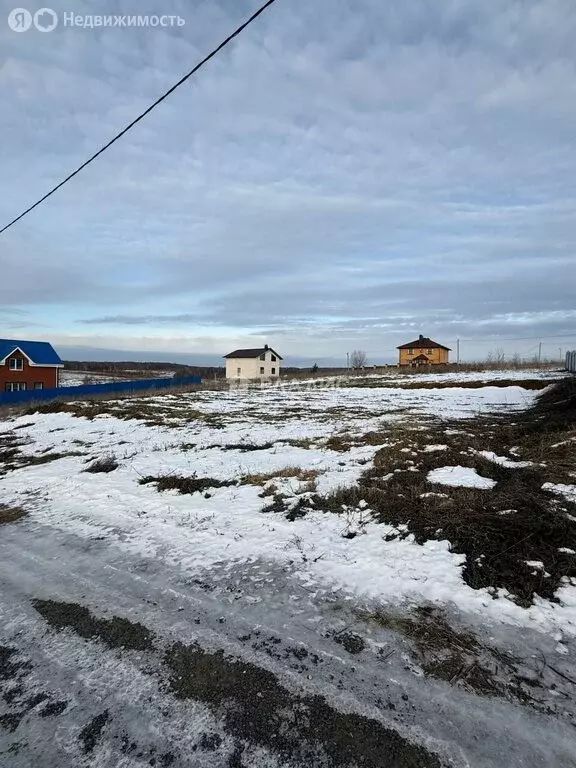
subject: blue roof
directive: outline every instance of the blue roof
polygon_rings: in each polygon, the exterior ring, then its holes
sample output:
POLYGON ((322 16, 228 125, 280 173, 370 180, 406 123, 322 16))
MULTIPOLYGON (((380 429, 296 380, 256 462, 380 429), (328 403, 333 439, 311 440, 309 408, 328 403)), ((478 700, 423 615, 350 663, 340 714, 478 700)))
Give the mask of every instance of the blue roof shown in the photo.
POLYGON ((0 339, 0 361, 4 360, 13 351, 18 348, 34 363, 38 365, 62 365, 62 361, 52 346, 47 342, 30 341, 6 339, 0 339))

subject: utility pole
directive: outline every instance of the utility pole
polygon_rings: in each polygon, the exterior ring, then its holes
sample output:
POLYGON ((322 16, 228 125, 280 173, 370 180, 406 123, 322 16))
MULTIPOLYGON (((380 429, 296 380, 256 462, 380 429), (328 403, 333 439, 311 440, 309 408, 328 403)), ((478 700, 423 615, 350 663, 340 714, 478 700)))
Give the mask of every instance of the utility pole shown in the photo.
POLYGON ((561 363, 562 359, 562 349, 563 348, 559 347, 559 360, 561 363))
POLYGON ((459 365, 460 359, 460 340, 458 337, 457 342, 457 362, 459 365))
POLYGON ((542 343, 543 342, 539 342, 538 359, 539 364, 541 361, 542 343))
POLYGON ((347 361, 347 370, 349 371, 350 366, 349 363, 349 352, 346 353, 347 361))

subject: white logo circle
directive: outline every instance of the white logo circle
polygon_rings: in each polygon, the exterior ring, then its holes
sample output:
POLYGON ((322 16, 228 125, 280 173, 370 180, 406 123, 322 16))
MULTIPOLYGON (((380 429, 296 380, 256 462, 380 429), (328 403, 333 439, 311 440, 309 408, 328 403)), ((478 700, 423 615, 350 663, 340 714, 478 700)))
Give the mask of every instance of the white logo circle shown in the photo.
POLYGON ((11 29, 16 32, 25 32, 32 26, 32 14, 27 9, 21 8, 15 8, 8 14, 8 24, 11 29))
POLYGON ((58 18, 56 12, 49 8, 42 8, 34 14, 34 26, 41 32, 50 32, 54 30, 58 23, 58 18))

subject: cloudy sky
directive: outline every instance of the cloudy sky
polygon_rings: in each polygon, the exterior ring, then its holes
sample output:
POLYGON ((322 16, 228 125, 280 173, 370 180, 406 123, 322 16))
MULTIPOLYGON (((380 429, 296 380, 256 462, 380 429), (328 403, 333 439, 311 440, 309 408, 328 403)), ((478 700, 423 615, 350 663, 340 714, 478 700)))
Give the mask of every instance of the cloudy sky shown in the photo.
MULTIPOLYGON (((481 357, 496 347, 531 355, 541 338, 545 355, 576 346, 576 2, 568 0, 278 0, 243 35, 88 168, 0 237, 0 337, 51 339, 63 355, 110 356, 115 349, 134 359, 191 353, 208 362, 238 346, 272 345, 289 360, 343 361, 348 350, 363 348, 373 363, 392 359, 395 346, 424 333, 452 347, 460 337, 463 358, 481 357)), ((259 0, 109 0, 51 3, 61 22, 51 33, 12 31, 5 20, 15 3, 0 0, 0 225, 4 225, 64 177, 158 97, 258 7, 259 0), (186 21, 182 28, 64 28, 63 12, 79 14, 177 14, 186 21)))

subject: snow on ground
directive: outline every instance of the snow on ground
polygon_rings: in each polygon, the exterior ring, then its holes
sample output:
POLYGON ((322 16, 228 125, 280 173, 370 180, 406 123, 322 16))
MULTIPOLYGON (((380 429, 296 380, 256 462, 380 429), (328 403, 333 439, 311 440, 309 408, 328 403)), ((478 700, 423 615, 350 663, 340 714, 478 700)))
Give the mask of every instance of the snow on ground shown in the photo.
POLYGON ((99 384, 111 383, 119 381, 124 381, 126 377, 120 377, 112 375, 88 372, 61 370, 59 377, 59 385, 63 387, 99 384))
POLYGON ((541 487, 545 490, 548 490, 555 494, 560 495, 564 497, 569 501, 576 502, 576 485, 560 484, 555 484, 548 482, 541 487))
POLYGON ((529 461, 521 461, 509 459, 509 458, 500 456, 493 452, 485 450, 473 451, 472 452, 482 456, 488 460, 507 468, 524 468, 533 466, 533 462, 529 461))
POLYGON ((465 487, 487 489, 491 489, 496 485, 496 481, 479 475, 475 469, 458 465, 459 466, 448 466, 435 469, 428 473, 427 478, 429 482, 455 487, 465 487))
MULTIPOLYGON (((120 381, 124 381, 142 378, 141 371, 131 371, 127 368, 121 376, 110 373, 101 373, 93 371, 83 371, 61 370, 59 377, 60 386, 65 387, 97 384, 114 383, 120 381)), ((156 370, 148 372, 145 378, 156 378, 171 377, 174 371, 160 371, 156 370)))
MULTIPOLYGON (((564 376, 566 372, 557 368, 553 369, 527 368, 477 371, 453 370, 449 372, 435 373, 423 373, 393 368, 385 372, 350 375, 346 374, 338 376, 317 378, 312 381, 330 383, 336 380, 344 383, 348 381, 355 383, 365 379, 370 381, 371 385, 379 380, 388 386, 392 383, 404 384, 429 383, 485 382, 498 381, 538 379, 554 381, 564 376)), ((297 386, 299 382, 295 381, 284 382, 284 386, 297 386)))
MULTIPOLYGON (((486 387, 475 389, 406 390, 341 388, 285 390, 274 388, 158 396, 138 400, 163 415, 166 426, 146 426, 143 421, 124 421, 104 413, 91 421, 67 413, 24 415, 5 427, 17 427, 18 436, 31 442, 20 447, 22 452, 37 455, 50 451, 82 453, 43 464, 31 465, 0 477, 1 501, 30 509, 34 521, 90 539, 103 537, 121 550, 180 567, 185 573, 197 575, 222 564, 230 568, 262 557, 280 563, 301 562, 299 576, 306 584, 344 590, 359 597, 399 603, 450 603, 491 620, 548 629, 555 626, 576 635, 576 587, 565 585, 556 604, 539 598, 530 609, 520 608, 502 593, 498 601, 485 591, 471 589, 462 579, 463 556, 452 553, 448 541, 431 541, 419 546, 411 536, 402 540, 384 541, 391 528, 372 522, 367 508, 340 515, 316 512, 291 522, 280 514, 261 512, 271 498, 262 498, 262 485, 235 484, 185 496, 173 491, 158 492, 153 484, 139 484, 144 476, 184 475, 237 483, 250 474, 273 474, 291 466, 316 472, 318 493, 354 484, 380 446, 357 446, 344 453, 327 449, 326 438, 339 433, 362 434, 385 426, 411 412, 421 419, 420 428, 426 429, 426 417, 438 414, 465 419, 482 412, 525 407, 532 403, 537 393, 517 387, 486 387), (113 452, 121 466, 108 474, 90 474, 82 472, 92 460, 113 452), (351 527, 363 532, 352 539, 343 536, 351 527)), ((429 474, 430 482, 490 489, 495 483, 465 467, 444 467, 429 474)), ((307 487, 294 476, 273 482, 296 501, 307 487)))

